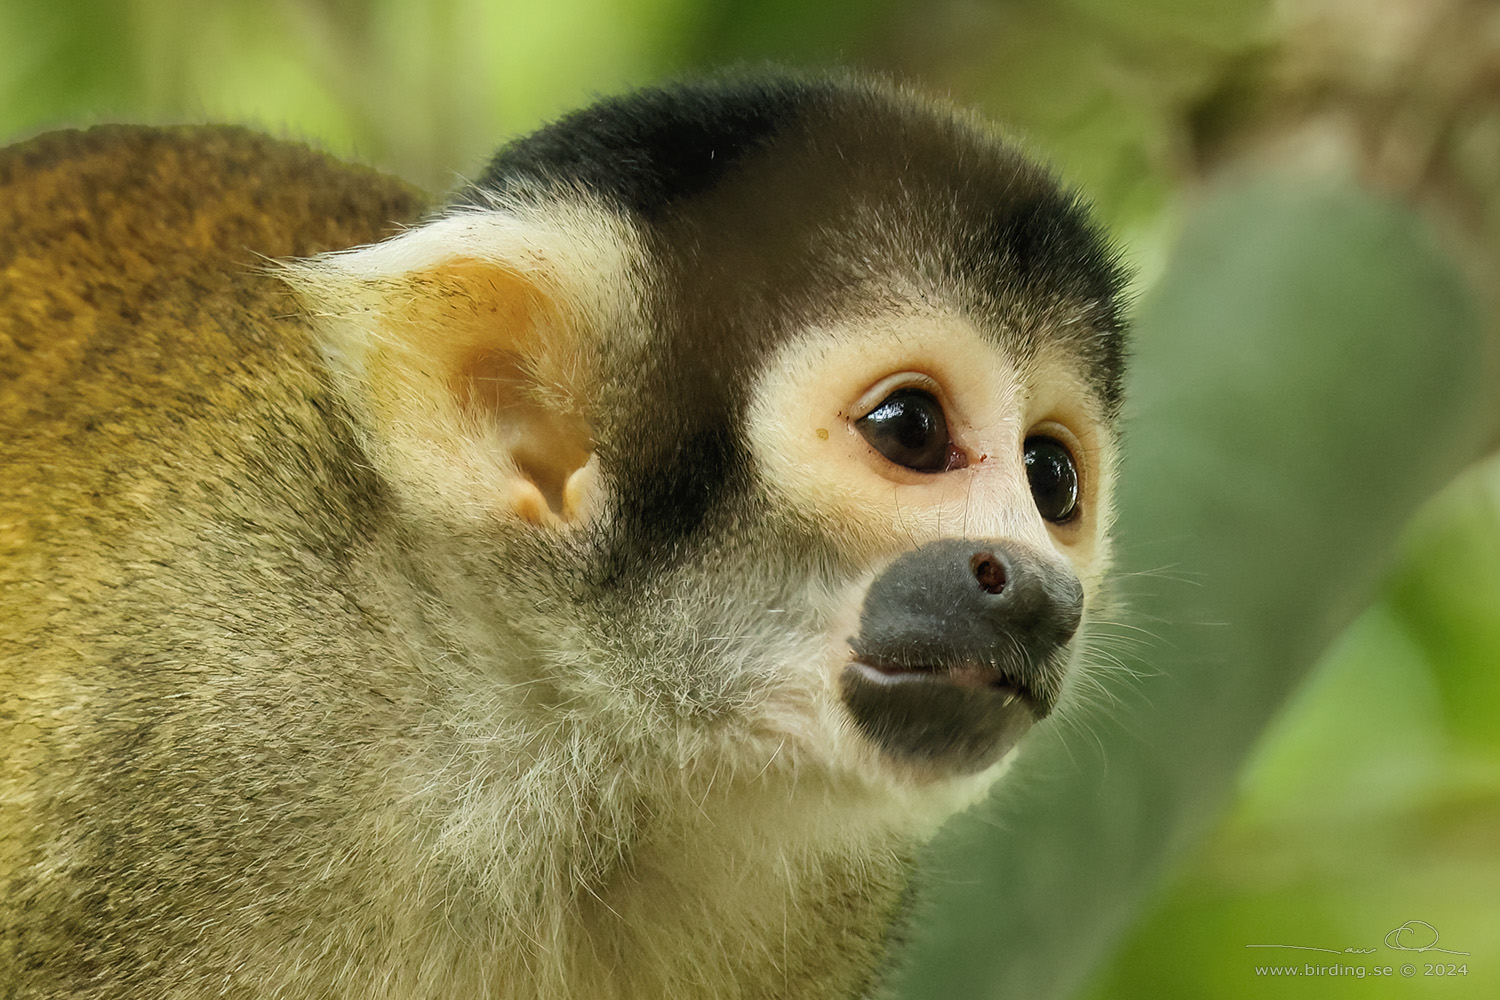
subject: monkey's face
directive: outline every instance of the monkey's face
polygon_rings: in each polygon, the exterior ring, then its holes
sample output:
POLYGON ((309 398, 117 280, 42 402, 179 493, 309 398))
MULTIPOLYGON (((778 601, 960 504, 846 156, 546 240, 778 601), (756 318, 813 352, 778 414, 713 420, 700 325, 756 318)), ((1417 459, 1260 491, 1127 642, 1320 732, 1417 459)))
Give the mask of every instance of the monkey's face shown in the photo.
POLYGON ((762 770, 776 760, 813 764, 824 773, 927 786, 989 772, 1062 698, 1104 575, 1120 360, 1117 267, 1081 208, 1032 166, 970 124, 883 94, 843 94, 850 106, 803 109, 790 125, 728 117, 708 131, 609 132, 595 116, 566 121, 502 155, 469 206, 386 244, 314 264, 300 275, 332 367, 406 516, 446 525, 462 539, 453 556, 515 656, 490 668, 578 719, 682 758, 684 766, 762 770), (619 158, 645 175, 617 183, 613 166, 558 154, 593 142, 620 145, 619 158))
POLYGON ((1096 604, 1106 556, 1105 531, 1109 498, 1111 434, 1076 367, 1061 351, 1011 354, 955 311, 904 312, 848 327, 817 330, 787 345, 761 381, 749 425, 766 488, 783 504, 812 517, 863 573, 842 587, 821 678, 859 736, 893 760, 930 774, 980 770, 1004 756, 1033 723, 1051 713, 1061 696, 1085 612, 1096 604))

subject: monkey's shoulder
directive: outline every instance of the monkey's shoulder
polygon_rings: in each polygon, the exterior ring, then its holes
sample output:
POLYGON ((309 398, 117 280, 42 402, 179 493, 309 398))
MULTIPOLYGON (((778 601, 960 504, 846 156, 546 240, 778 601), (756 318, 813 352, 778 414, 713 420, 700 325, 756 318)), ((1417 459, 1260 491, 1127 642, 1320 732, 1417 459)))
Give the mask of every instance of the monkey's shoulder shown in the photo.
POLYGON ((0 151, 0 465, 8 469, 0 488, 0 547, 13 569, 0 577, 25 578, 19 554, 59 547, 104 552, 94 535, 115 536, 146 514, 158 520, 188 506, 280 509, 286 498, 258 496, 250 486, 302 481, 338 464, 331 459, 339 423, 315 373, 316 359, 296 301, 269 261, 376 241, 422 212, 424 198, 401 181, 247 129, 215 126, 105 127, 49 133, 0 151))
POLYGON ((420 214, 425 200, 405 183, 363 167, 345 164, 305 146, 228 126, 104 126, 49 133, 0 150, 0 396, 0 423, 31 422, 50 411, 38 406, 57 385, 98 385, 100 372, 125 379, 166 375, 173 359, 187 352, 198 358, 221 354, 244 320, 291 311, 284 290, 265 268, 266 259, 305 255, 375 241, 420 214))
POLYGON ((158 127, 108 124, 89 129, 54 131, 0 150, 0 253, 9 258, 33 246, 81 241, 101 249, 92 262, 104 262, 113 251, 128 277, 139 267, 201 267, 216 260, 244 260, 246 253, 275 257, 300 256, 372 241, 393 233, 393 225, 412 220, 425 206, 425 197, 400 180, 357 165, 345 163, 300 143, 277 139, 243 127, 216 125, 158 127))

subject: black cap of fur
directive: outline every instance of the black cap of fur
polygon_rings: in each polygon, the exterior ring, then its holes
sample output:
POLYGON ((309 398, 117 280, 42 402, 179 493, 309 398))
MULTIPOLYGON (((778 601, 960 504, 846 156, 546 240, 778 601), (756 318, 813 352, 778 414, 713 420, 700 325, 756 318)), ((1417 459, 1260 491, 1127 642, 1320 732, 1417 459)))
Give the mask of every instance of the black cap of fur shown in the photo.
POLYGON ((648 219, 657 217, 675 202, 712 187, 742 156, 767 142, 811 102, 831 100, 831 88, 789 78, 751 79, 644 90, 603 100, 506 146, 493 159, 475 187, 503 195, 538 185, 578 186, 608 202, 617 203, 648 219))
MULTIPOLYGON (((945 219, 931 234, 965 284, 985 284, 994 299, 1013 298, 1016 291, 1072 300, 1087 313, 1091 380, 1110 411, 1118 404, 1123 360, 1120 297, 1126 279, 1115 252, 1080 200, 975 119, 919 100, 880 83, 859 78, 788 75, 732 76, 645 89, 599 101, 504 147, 459 201, 471 205, 490 204, 493 198, 562 196, 581 189, 655 227, 673 230, 672 220, 735 179, 753 188, 758 180, 770 195, 777 171, 766 167, 821 146, 838 152, 845 168, 837 173, 805 177, 806 193, 830 206, 850 197, 928 194, 945 219), (884 164, 871 162, 872 146, 884 164)), ((919 226, 935 221, 907 211, 903 220, 919 226)), ((827 221, 816 211, 804 214, 808 227, 827 221)))

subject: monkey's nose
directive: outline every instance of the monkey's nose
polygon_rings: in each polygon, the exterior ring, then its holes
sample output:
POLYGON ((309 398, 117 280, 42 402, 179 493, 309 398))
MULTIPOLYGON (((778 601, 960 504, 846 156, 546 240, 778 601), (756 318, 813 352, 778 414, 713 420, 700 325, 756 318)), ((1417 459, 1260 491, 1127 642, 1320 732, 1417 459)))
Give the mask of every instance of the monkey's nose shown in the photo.
POLYGON ((858 728, 893 756, 968 771, 986 767, 1012 748, 1032 723, 1052 711, 1067 667, 1066 646, 1081 624, 1083 589, 1069 569, 1032 548, 1007 540, 948 539, 927 544, 896 559, 872 584, 865 597, 858 636, 850 640, 854 656, 841 678, 841 695, 858 728))

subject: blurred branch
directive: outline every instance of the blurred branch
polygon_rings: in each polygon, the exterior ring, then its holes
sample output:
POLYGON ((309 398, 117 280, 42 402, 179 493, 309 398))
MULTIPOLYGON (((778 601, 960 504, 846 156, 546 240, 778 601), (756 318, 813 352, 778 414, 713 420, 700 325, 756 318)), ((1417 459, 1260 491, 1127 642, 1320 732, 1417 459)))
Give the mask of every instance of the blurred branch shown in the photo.
POLYGON ((1313 172, 1350 174, 1371 190, 1393 195, 1422 211, 1449 241, 1494 318, 1500 315, 1500 7, 1488 0, 1285 0, 1275 8, 1269 42, 1230 64, 1217 82, 1186 115, 1194 175, 1208 179, 1227 172, 1293 166, 1313 172))

